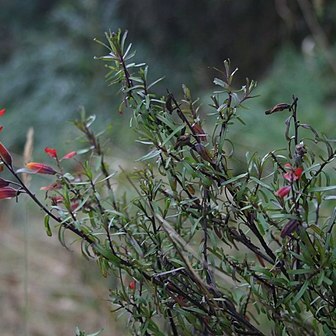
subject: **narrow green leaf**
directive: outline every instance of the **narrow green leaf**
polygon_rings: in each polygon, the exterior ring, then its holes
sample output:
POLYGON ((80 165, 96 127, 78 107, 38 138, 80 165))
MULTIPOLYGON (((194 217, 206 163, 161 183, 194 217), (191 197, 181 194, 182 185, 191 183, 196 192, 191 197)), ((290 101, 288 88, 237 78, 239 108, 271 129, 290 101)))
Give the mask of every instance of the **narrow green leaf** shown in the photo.
POLYGON ((158 79, 153 82, 149 85, 148 86, 147 88, 148 90, 154 86, 158 83, 162 81, 165 77, 162 77, 158 79))
POLYGON ((313 272, 314 270, 315 269, 308 268, 304 268, 302 269, 298 269, 288 270, 288 274, 292 275, 296 275, 309 274, 313 272))
POLYGON ((304 243, 303 249, 302 253, 305 253, 305 246, 308 250, 308 254, 309 253, 311 257, 313 257, 317 254, 316 250, 311 241, 311 240, 306 231, 302 230, 300 230, 300 237, 304 243))
POLYGON ((44 224, 47 235, 50 237, 52 236, 52 232, 50 226, 50 217, 47 213, 47 215, 45 215, 44 220, 44 224))
POLYGON ((87 335, 88 336, 96 336, 100 335, 103 330, 104 329, 102 329, 98 331, 87 335))
POLYGON ((249 173, 245 173, 238 175, 230 179, 225 181, 222 184, 221 182, 221 186, 224 186, 237 181, 249 175, 247 174, 249 173))
POLYGON ((144 161, 149 160, 158 156, 161 154, 161 150, 155 149, 154 149, 148 153, 135 161, 144 161))
POLYGON ((309 189, 309 192, 324 192, 334 190, 336 190, 336 185, 330 185, 332 186, 318 187, 314 187, 309 189))
POLYGON ((309 285, 309 281, 307 279, 302 286, 299 291, 295 296, 291 302, 293 304, 297 303, 301 298, 303 296, 309 285))
POLYGON ((228 88, 229 87, 227 83, 226 83, 222 80, 218 78, 215 78, 213 81, 214 84, 220 86, 224 88, 228 88))
POLYGON ((185 128, 185 125, 181 125, 175 129, 164 141, 162 144, 162 147, 165 146, 166 143, 174 136, 184 128, 185 128))
POLYGON ((263 187, 271 191, 272 193, 274 190, 274 188, 273 188, 267 184, 263 182, 255 177, 251 176, 250 179, 251 180, 263 187))

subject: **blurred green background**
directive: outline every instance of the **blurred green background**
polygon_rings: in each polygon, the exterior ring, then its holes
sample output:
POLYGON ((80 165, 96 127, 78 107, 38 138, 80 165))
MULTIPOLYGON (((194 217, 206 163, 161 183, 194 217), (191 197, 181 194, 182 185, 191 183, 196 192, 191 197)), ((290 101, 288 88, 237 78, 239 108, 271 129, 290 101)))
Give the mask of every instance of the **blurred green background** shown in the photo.
MULTIPOLYGON (((221 68, 224 59, 230 58, 234 67, 238 67, 237 88, 244 84, 245 77, 257 80, 259 97, 247 103, 248 109, 240 112, 247 125, 236 125, 231 132, 232 140, 244 151, 263 153, 277 146, 284 147, 283 130, 284 116, 280 114, 265 117, 264 111, 279 102, 290 102, 292 94, 298 95, 300 119, 323 131, 331 137, 335 137, 336 74, 336 1, 332 0, 173 0, 167 1, 145 0, 79 0, 75 1, 55 0, 0 0, 0 108, 6 108, 7 112, 0 122, 6 127, 1 134, 2 141, 20 158, 28 129, 31 125, 35 128, 34 149, 34 160, 46 159, 42 149, 46 146, 56 147, 61 153, 79 149, 74 139, 78 136, 70 122, 77 117, 79 109, 84 106, 88 114, 97 114, 97 130, 107 128, 106 135, 111 141, 106 149, 114 162, 127 159, 134 154, 134 136, 129 129, 128 116, 118 114, 119 98, 116 88, 108 87, 104 80, 105 67, 93 58, 107 52, 92 39, 96 38, 103 40, 105 31, 121 28, 129 30, 129 40, 137 51, 136 61, 149 63, 152 79, 167 75, 160 89, 164 95, 167 89, 181 96, 181 83, 191 87, 194 96, 204 98, 201 111, 205 116, 208 111, 207 98, 213 87, 214 67, 221 68)), ((76 252, 70 253, 60 247, 56 238, 45 238, 39 213, 26 215, 29 204, 23 206, 11 201, 3 201, 1 208, 0 258, 1 262, 0 286, 0 335, 71 335, 77 325, 91 332, 100 327, 106 329, 104 335, 118 335, 107 304, 108 293, 100 279, 92 278, 94 265, 84 261, 76 252)))

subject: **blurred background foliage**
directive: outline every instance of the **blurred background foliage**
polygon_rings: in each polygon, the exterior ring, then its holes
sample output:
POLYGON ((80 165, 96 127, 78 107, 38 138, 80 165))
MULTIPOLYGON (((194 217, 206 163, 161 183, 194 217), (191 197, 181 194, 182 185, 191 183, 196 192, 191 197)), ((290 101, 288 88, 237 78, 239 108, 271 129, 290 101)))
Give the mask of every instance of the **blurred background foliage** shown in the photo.
MULTIPOLYGON (((80 0, 76 1, 64 0, 0 0, 0 108, 6 107, 7 112, 1 121, 5 128, 1 135, 2 139, 10 149, 18 154, 22 153, 28 127, 33 126, 35 130, 34 159, 46 159, 42 149, 47 145, 65 152, 78 149, 80 145, 73 142, 78 135, 69 121, 78 117, 79 110, 83 106, 88 114, 97 114, 96 128, 105 131, 110 144, 106 144, 107 152, 114 158, 129 159, 134 152, 134 135, 129 129, 129 115, 119 113, 119 98, 116 92, 104 82, 105 70, 101 63, 94 60, 94 56, 103 55, 106 51, 92 39, 104 40, 104 32, 120 28, 129 30, 129 40, 137 51, 137 61, 149 63, 152 80, 162 76, 167 76, 160 88, 165 96, 167 88, 174 93, 181 92, 182 82, 190 87, 194 97, 207 97, 212 90, 213 76, 221 76, 213 68, 222 68, 223 60, 230 58, 233 65, 239 67, 238 88, 242 85, 245 77, 257 80, 259 84, 258 93, 260 97, 247 103, 248 108, 242 116, 247 125, 237 125, 231 132, 232 141, 238 145, 243 161, 244 151, 258 151, 262 153, 274 148, 274 141, 282 147, 284 115, 280 113, 265 118, 265 110, 280 102, 290 102, 292 93, 299 97, 299 115, 301 119, 322 130, 331 137, 335 135, 336 108, 336 0, 272 0, 171 0, 167 1, 145 0, 80 0)), ((203 101, 201 110, 204 116, 207 112, 207 102, 203 101)), ((38 330, 31 335, 40 335, 38 330)))

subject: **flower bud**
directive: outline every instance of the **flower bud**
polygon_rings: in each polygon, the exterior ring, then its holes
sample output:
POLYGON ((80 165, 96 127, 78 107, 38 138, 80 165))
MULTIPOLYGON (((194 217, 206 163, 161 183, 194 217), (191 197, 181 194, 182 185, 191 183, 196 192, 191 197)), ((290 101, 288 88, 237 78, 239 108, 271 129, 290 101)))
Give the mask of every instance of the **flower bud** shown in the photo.
POLYGON ((282 187, 275 192, 275 195, 279 197, 279 198, 283 198, 287 196, 289 193, 291 189, 291 187, 289 186, 286 186, 282 187))
POLYGON ((55 158, 57 157, 57 153, 56 149, 48 147, 46 147, 44 151, 50 156, 50 157, 55 158))
POLYGON ((54 175, 57 173, 52 167, 42 163, 32 162, 30 162, 26 164, 26 166, 27 168, 35 172, 36 173, 45 174, 54 175))
POLYGON ((3 162, 9 165, 10 166, 12 166, 12 158, 9 152, 4 145, 0 142, 0 156, 3 162))
POLYGON ((282 229, 280 234, 281 238, 285 238, 283 237, 288 236, 296 230, 300 222, 299 221, 295 219, 291 219, 282 229))
POLYGON ((8 186, 6 186, 1 188, 0 189, 0 199, 8 199, 12 198, 17 197, 20 192, 18 190, 8 186))

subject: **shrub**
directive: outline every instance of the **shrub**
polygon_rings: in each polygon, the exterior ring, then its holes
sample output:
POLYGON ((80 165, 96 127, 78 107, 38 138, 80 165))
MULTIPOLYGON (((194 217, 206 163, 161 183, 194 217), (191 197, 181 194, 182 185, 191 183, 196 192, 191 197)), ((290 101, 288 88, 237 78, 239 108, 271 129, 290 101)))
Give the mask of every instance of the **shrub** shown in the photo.
POLYGON ((122 100, 119 110, 131 115, 131 127, 138 133, 138 141, 148 147, 147 154, 139 159, 141 167, 128 174, 121 170, 132 190, 122 196, 111 180, 118 174, 109 170, 100 137, 92 131, 93 116, 87 117, 83 114, 74 124, 86 138, 88 148, 83 160, 78 159, 80 152, 73 151, 61 157, 53 147, 44 149, 55 164, 28 162, 25 168, 15 170, 10 152, 0 143, 0 154, 3 164, 12 175, 12 180, 1 179, 0 199, 29 195, 45 213, 45 227, 48 235, 52 234, 50 219, 56 221, 60 242, 65 245, 65 232, 69 230, 76 234, 81 242, 83 255, 97 262, 102 274, 117 279, 117 286, 111 289, 111 299, 115 310, 127 314, 129 327, 135 335, 314 335, 318 334, 333 335, 336 331, 336 257, 334 225, 336 221, 334 167, 332 163, 336 155, 334 141, 298 119, 298 98, 293 95, 291 103, 279 103, 265 113, 271 124, 273 113, 287 114, 285 125, 285 148, 271 151, 260 157, 255 153, 246 153, 247 163, 236 174, 234 144, 230 141, 229 130, 235 122, 244 122, 240 114, 246 101, 252 98, 256 83, 248 80, 239 90, 234 89, 233 80, 236 70, 232 71, 228 60, 214 82, 216 89, 211 97, 208 115, 202 118, 199 104, 186 86, 182 85, 182 99, 172 92, 161 94, 154 92, 155 86, 163 78, 149 82, 147 65, 134 63, 131 45, 126 44, 126 34, 119 32, 106 34, 108 55, 98 58, 105 62, 108 70, 107 79, 110 84, 121 86, 122 100), (40 201, 26 185, 21 174, 47 174, 55 178, 53 183, 43 188, 46 192, 46 202, 40 201), (64 160, 77 160, 77 171, 67 172, 63 165, 64 160))

